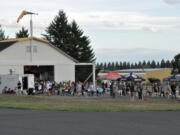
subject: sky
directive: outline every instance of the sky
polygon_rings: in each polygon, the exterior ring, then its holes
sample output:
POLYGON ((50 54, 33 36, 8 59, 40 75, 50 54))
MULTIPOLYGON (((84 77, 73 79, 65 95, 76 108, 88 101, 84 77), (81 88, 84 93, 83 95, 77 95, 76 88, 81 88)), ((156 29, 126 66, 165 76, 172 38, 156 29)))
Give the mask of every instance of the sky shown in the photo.
POLYGON ((34 12, 40 14, 33 17, 34 32, 34 36, 41 37, 41 34, 45 33, 45 29, 57 14, 59 10, 64 10, 68 17, 69 22, 75 20, 80 26, 84 30, 84 34, 88 36, 91 41, 91 46, 95 51, 97 62, 122 61, 134 62, 146 60, 153 60, 160 61, 161 59, 170 60, 180 51, 180 0, 73 0, 31 0, 27 1, 21 0, 0 0, 0 23, 5 31, 5 34, 12 38, 15 37, 15 33, 23 26, 29 29, 29 16, 25 16, 18 24, 16 22, 18 17, 23 10, 34 12))

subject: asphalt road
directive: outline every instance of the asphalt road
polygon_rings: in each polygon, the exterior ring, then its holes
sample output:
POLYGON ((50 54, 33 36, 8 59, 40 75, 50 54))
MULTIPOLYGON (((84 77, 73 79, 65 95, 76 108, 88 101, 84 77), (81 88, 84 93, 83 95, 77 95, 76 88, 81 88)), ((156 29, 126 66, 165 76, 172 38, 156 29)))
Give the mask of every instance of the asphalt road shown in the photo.
POLYGON ((180 134, 180 112, 114 112, 80 112, 46 111, 22 110, 0 109, 0 135, 176 135, 180 134))

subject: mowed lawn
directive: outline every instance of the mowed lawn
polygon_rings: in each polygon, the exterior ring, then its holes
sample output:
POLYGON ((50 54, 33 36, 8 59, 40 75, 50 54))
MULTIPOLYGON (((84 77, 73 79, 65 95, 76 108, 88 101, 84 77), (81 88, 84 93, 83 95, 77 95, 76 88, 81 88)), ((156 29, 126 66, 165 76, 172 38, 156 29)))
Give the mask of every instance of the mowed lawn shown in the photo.
POLYGON ((111 111, 115 112, 120 111, 180 111, 180 101, 165 100, 151 101, 136 101, 132 102, 126 99, 122 99, 118 98, 114 99, 110 98, 95 98, 77 97, 73 98, 69 97, 54 97, 34 96, 16 96, 10 95, 8 96, 0 96, 0 108, 6 108, 23 109, 42 110, 46 110, 75 111, 111 111))

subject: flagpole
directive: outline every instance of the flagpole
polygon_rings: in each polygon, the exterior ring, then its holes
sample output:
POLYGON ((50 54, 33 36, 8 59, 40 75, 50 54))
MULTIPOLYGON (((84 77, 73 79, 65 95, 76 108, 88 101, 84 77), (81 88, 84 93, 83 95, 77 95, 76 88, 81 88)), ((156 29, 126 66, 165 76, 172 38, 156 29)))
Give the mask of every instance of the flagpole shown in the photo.
MULTIPOLYGON (((33 27, 32 14, 30 16, 30 36, 32 37, 33 35, 33 27)), ((33 51, 32 42, 32 38, 30 40, 30 46, 31 56, 30 59, 32 63, 33 51)))
POLYGON ((30 32, 31 38, 33 35, 33 24, 32 17, 32 13, 30 16, 30 32))

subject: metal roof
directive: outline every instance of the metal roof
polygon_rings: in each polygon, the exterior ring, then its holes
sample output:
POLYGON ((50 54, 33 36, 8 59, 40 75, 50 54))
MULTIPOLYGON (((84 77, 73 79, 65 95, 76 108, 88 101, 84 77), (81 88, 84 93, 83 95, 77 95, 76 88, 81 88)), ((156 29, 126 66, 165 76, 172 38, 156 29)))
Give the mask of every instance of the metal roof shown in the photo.
POLYGON ((11 41, 9 42, 0 42, 0 51, 2 51, 7 48, 11 46, 12 45, 18 41, 11 41))
POLYGON ((1 40, 0 43, 3 42, 10 42, 14 41, 18 42, 28 40, 33 39, 41 41, 48 43, 50 42, 47 40, 46 40, 32 36, 32 37, 18 38, 14 38, 5 40, 1 40))

